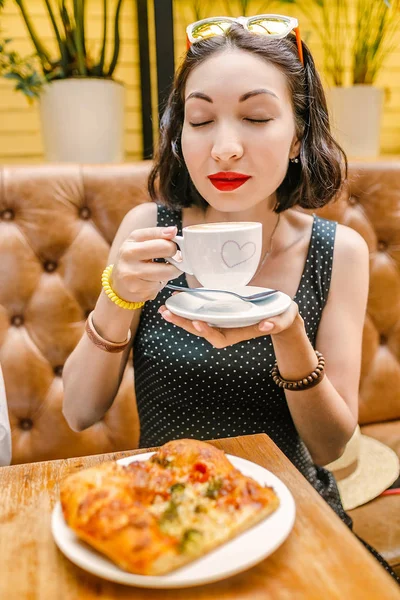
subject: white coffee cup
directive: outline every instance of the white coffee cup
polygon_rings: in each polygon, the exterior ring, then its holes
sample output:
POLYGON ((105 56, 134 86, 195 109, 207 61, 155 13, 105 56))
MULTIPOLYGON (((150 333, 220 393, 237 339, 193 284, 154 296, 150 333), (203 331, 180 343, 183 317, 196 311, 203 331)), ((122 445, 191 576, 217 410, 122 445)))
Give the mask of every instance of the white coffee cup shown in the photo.
POLYGON ((248 284, 256 272, 260 260, 262 248, 262 224, 257 222, 223 222, 221 223, 209 223, 189 226, 182 229, 183 236, 176 236, 173 240, 180 248, 182 260, 178 261, 172 258, 166 259, 183 272, 194 275, 199 282, 205 287, 224 290, 232 290, 248 284))

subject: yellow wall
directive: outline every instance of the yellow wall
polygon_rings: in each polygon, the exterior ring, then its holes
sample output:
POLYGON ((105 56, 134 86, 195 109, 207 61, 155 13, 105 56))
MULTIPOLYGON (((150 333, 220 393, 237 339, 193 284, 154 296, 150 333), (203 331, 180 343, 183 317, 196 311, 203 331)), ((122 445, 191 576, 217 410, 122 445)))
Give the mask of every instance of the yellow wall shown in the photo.
MULTIPOLYGON (((394 51, 388 58, 375 83, 378 86, 385 89, 385 98, 381 137, 381 154, 400 154, 400 31, 398 31, 394 51)), ((311 49, 318 69, 321 75, 324 85, 328 87, 328 82, 323 73, 323 56, 321 44, 317 36, 296 6, 277 1, 252 0, 247 14, 274 13, 298 17, 302 37, 311 49)), ((185 31, 186 25, 194 20, 192 7, 196 2, 196 0, 175 0, 175 46, 177 61, 185 50, 185 31)), ((226 6, 230 7, 230 14, 236 16, 240 15, 239 0, 197 0, 197 4, 201 7, 201 18, 216 15, 227 15, 226 6)), ((302 0, 297 0, 299 5, 303 1, 305 5, 312 4, 302 0)))
MULTIPOLYGON (((12 85, 5 80, 0 79, 0 163, 29 163, 43 161, 43 151, 36 105, 30 106, 22 94, 14 92, 12 85)), ((125 0, 122 12, 121 25, 122 45, 119 65, 116 71, 116 77, 125 82, 127 98, 125 126, 125 138, 126 160, 136 160, 141 158, 142 137, 141 132, 139 60, 138 50, 135 0, 125 0)), ((400 154, 400 31, 397 46, 387 61, 376 82, 378 86, 385 88, 386 92, 381 142, 382 154, 400 154)), ((18 10, 13 2, 9 1, 1 19, 1 27, 6 36, 14 39, 16 49, 22 54, 30 53, 32 48, 18 10)), ((174 24, 175 28, 175 49, 177 64, 185 49, 185 24, 195 19, 191 8, 195 0, 175 0, 174 24)), ((281 5, 275 2, 268 11, 298 16, 300 20, 303 38, 307 41, 313 52, 318 67, 322 70, 322 54, 319 41, 303 17, 299 16, 296 6, 281 5)), ((52 47, 54 43, 51 27, 47 19, 43 0, 30 0, 26 3, 38 31, 48 46, 52 47)), ((101 0, 88 0, 88 30, 89 44, 96 53, 102 25, 101 0)), ((209 9, 209 14, 226 14, 223 0, 204 1, 199 4, 205 14, 209 9)), ((151 53, 152 74, 154 81, 153 105, 154 127, 156 131, 157 125, 155 78, 155 52, 153 47, 151 53)), ((254 0, 255 11, 260 8, 261 0, 254 0)), ((150 22, 152 17, 151 0, 149 0, 150 22)), ((153 29, 150 25, 151 40, 155 37, 153 29)), ((235 0, 229 0, 230 7, 235 7, 235 0)))
MULTIPOLYGON (((4 79, 0 79, 0 163, 31 163, 43 161, 43 149, 40 132, 40 125, 36 103, 30 107, 23 94, 15 92, 12 85, 4 79)), ((137 160, 141 158, 142 148, 139 61, 136 12, 134 0, 125 0, 121 16, 121 32, 122 44, 119 64, 114 76, 126 84, 125 146, 127 160, 137 160)), ((18 9, 12 1, 8 1, 7 6, 1 18, 0 26, 4 34, 14 40, 14 46, 23 56, 32 52, 32 46, 28 37, 18 9)), ((47 18, 44 0, 29 0, 25 3, 38 32, 48 47, 54 47, 52 30, 47 18)), ((102 28, 102 0, 88 0, 88 21, 87 31, 90 47, 97 57, 102 28)), ((111 17, 109 29, 111 30, 112 22, 111 17)))

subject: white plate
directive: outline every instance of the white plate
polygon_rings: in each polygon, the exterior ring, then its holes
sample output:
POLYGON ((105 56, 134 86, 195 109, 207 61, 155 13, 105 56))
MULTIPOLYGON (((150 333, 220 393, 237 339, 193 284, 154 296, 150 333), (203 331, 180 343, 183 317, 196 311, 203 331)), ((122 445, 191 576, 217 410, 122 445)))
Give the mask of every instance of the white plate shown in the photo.
MULTIPOLYGON (((280 500, 279 508, 260 523, 201 558, 169 574, 161 576, 147 576, 131 574, 121 569, 79 539, 64 521, 60 501, 54 507, 52 518, 52 533, 57 546, 72 562, 89 572, 111 581, 134 586, 150 588, 178 588, 195 586, 220 580, 248 569, 261 561, 279 547, 289 535, 295 521, 295 505, 292 495, 282 481, 270 472, 257 464, 235 456, 227 455, 232 464, 244 474, 253 478, 262 485, 272 486, 280 500)), ((154 452, 149 452, 119 460, 118 462, 125 465, 131 462, 147 460, 154 452)))
MULTIPOLYGON (((250 326, 259 322, 264 319, 278 315, 288 309, 291 303, 291 297, 281 292, 256 303, 248 302, 220 292, 201 294, 201 292, 194 294, 183 291, 168 298, 165 303, 166 307, 173 313, 186 319, 204 321, 211 325, 223 328, 250 326)), ((255 286, 243 286, 234 290, 243 295, 248 295, 265 291, 269 289, 255 286)))

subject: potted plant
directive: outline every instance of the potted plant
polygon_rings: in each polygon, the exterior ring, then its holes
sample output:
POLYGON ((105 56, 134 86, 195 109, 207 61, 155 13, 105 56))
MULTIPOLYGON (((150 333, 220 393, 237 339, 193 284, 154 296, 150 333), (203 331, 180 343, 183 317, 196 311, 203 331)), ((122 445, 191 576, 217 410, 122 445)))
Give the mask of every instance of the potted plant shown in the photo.
MULTIPOLYGON (((119 59, 120 43, 119 23, 123 0, 115 0, 113 31, 109 37, 107 18, 109 0, 103 0, 103 17, 101 46, 98 56, 92 56, 89 50, 85 33, 87 0, 58 0, 56 9, 50 0, 43 0, 56 41, 57 55, 53 57, 40 38, 31 19, 25 0, 13 0, 18 7, 35 50, 39 69, 38 78, 48 85, 36 87, 36 93, 39 97, 39 106, 46 159, 50 161, 83 162, 115 162, 123 160, 124 104, 125 91, 123 85, 114 79, 114 72, 119 59), (112 50, 110 59, 106 61, 106 53, 109 43, 111 36, 112 50)), ((20 79, 16 85, 25 92, 29 88, 20 79)))
MULTIPOLYGON (((395 46, 393 41, 394 35, 400 24, 400 0, 333 0, 303 0, 297 3, 300 11, 306 16, 313 28, 313 32, 319 36, 323 50, 324 70, 329 84, 327 94, 335 135, 349 156, 358 157, 375 156, 379 154, 379 145, 384 94, 384 90, 376 86, 376 80, 386 58, 395 46)), ((296 0, 285 0, 292 5, 296 0)))
POLYGON ((34 60, 34 56, 23 57, 11 48, 11 39, 4 38, 0 30, 0 76, 15 82, 15 90, 21 90, 26 96, 31 103, 35 98, 39 98, 40 93, 43 89, 45 82, 44 78, 37 72, 34 60))

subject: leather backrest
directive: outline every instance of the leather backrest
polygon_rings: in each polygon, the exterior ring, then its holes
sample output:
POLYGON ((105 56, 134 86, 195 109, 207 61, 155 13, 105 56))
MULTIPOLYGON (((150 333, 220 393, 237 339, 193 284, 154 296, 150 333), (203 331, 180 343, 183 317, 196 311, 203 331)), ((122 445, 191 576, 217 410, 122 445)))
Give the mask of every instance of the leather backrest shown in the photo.
POLYGON ((148 200, 145 184, 151 163, 141 162, 136 164, 109 166, 48 165, 29 167, 5 167, 0 172, 0 357, 7 393, 13 445, 13 463, 27 462, 107 452, 138 447, 138 422, 134 399, 132 366, 128 365, 116 400, 102 421, 82 433, 72 432, 61 413, 63 392, 61 375, 64 363, 82 335, 86 316, 93 309, 101 288, 100 277, 106 263, 110 245, 123 216, 135 205, 148 200))
MULTIPOLYGON (((134 164, 102 166, 50 165, 26 167, 4 167, 0 172, 0 362, 3 368, 13 435, 13 463, 59 458, 134 448, 138 443, 138 422, 134 399, 132 367, 129 363, 115 402, 102 421, 82 433, 71 432, 61 413, 63 393, 61 375, 64 362, 81 336, 87 314, 92 310, 100 290, 100 276, 106 262, 110 244, 123 217, 134 205, 148 200, 146 181, 150 166, 149 161, 134 164)), ((348 185, 340 200, 316 212, 354 228, 367 240, 371 254, 371 278, 367 317, 364 331, 362 370, 360 390, 360 423, 400 419, 400 163, 351 163, 348 185)))
POLYGON ((357 230, 366 240, 370 251, 370 285, 366 320, 364 329, 360 391, 360 407, 359 420, 361 424, 400 419, 400 161, 355 162, 350 164, 348 185, 340 200, 317 212, 322 216, 336 220, 357 230))

